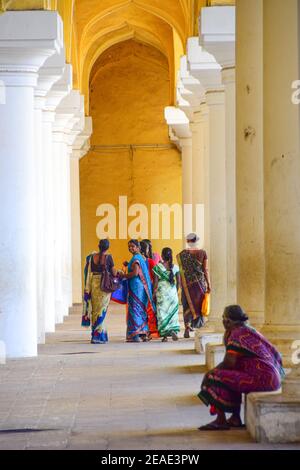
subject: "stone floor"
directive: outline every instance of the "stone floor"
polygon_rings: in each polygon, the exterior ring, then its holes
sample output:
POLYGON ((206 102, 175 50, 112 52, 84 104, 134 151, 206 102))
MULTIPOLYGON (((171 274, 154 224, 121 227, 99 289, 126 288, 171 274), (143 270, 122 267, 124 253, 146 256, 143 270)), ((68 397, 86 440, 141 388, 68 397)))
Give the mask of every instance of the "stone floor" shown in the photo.
POLYGON ((254 443, 246 430, 200 433, 196 428, 210 419, 207 408, 198 400, 197 395, 204 370, 200 363, 200 356, 195 354, 193 339, 164 343, 157 341, 146 344, 128 344, 124 343, 125 321, 124 308, 113 304, 110 309, 108 323, 110 342, 106 345, 90 345, 89 332, 80 328, 80 313, 75 311, 55 333, 47 336, 47 344, 39 347, 39 357, 33 359, 9 360, 6 365, 0 366, 0 449, 62 449, 153 450, 250 449, 296 449, 300 446, 264 446, 254 443))

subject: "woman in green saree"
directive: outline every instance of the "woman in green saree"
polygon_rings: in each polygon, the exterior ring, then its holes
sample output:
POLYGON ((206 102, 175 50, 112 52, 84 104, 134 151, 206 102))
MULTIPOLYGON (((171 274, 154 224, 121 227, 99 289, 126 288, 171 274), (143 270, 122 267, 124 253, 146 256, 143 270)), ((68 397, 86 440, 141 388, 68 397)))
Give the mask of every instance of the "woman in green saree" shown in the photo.
POLYGON ((156 301, 157 310, 158 330, 163 342, 167 341, 170 336, 174 341, 178 340, 178 334, 180 330, 179 317, 179 309, 178 290, 180 287, 180 276, 178 266, 173 264, 173 254, 171 248, 164 248, 162 252, 162 261, 153 268, 154 278, 154 298, 156 301))

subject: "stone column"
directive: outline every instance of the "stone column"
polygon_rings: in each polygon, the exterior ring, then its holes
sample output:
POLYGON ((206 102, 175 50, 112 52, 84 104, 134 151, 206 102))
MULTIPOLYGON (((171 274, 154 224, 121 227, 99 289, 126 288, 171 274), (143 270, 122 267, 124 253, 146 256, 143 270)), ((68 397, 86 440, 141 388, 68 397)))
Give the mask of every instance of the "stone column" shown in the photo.
POLYGON ((82 303, 82 273, 81 250, 81 231, 80 208, 80 174, 79 161, 89 150, 89 142, 92 132, 92 119, 86 116, 84 129, 76 139, 73 145, 73 150, 71 158, 71 216, 72 238, 72 291, 73 295, 72 302, 74 304, 78 304, 82 303))
POLYGON ((45 188, 47 184, 45 180, 49 178, 50 173, 47 171, 45 154, 47 155, 49 140, 47 136, 43 131, 43 128, 47 119, 43 122, 43 112, 46 108, 47 95, 55 82, 61 78, 64 70, 64 55, 61 50, 59 54, 55 54, 47 60, 39 71, 38 82, 35 91, 35 137, 36 143, 35 147, 36 185, 37 232, 37 270, 38 274, 37 279, 37 299, 38 321, 38 344, 45 344, 46 320, 47 313, 51 305, 54 305, 48 297, 48 280, 46 270, 49 246, 45 242, 47 237, 46 232, 47 217, 51 218, 50 214, 47 210, 47 196, 52 199, 52 195, 46 195, 45 188))
POLYGON ((205 96, 207 115, 206 146, 206 157, 207 181, 208 187, 206 191, 207 197, 205 210, 206 230, 206 248, 208 252, 212 284, 211 307, 211 314, 209 318, 209 324, 215 324, 217 328, 222 328, 221 323, 222 314, 227 302, 227 281, 228 277, 227 254, 226 194, 226 167, 225 112, 225 94, 221 79, 221 67, 212 56, 199 45, 199 38, 188 38, 188 61, 190 74, 199 80, 206 93, 205 96))
POLYGON ((208 146, 209 188, 209 237, 210 241, 208 250, 212 288, 211 303, 211 314, 209 318, 209 322, 214 322, 220 326, 224 308, 227 302, 227 280, 228 276, 227 255, 227 242, 226 235, 227 231, 226 216, 226 177, 225 144, 225 96, 223 91, 217 92, 207 92, 206 98, 206 102, 208 109, 208 121, 209 137, 208 146))
POLYGON ((37 341, 39 345, 45 343, 45 320, 43 299, 44 297, 44 276, 43 265, 44 239, 44 219, 45 215, 44 208, 43 183, 42 136, 42 115, 43 99, 39 97, 35 94, 34 105, 34 125, 35 147, 35 178, 36 194, 35 198, 36 206, 36 245, 37 255, 36 259, 37 281, 36 291, 37 311, 37 341))
POLYGON ((58 323, 63 322, 63 318, 69 314, 69 309, 72 304, 72 277, 71 254, 71 232, 70 228, 71 224, 70 183, 70 155, 69 140, 71 129, 80 119, 77 115, 81 105, 79 92, 71 91, 71 93, 64 98, 56 110, 56 116, 53 131, 53 144, 55 167, 55 178, 54 182, 55 192, 55 210, 56 214, 55 237, 55 271, 57 318, 58 323))
POLYGON ((5 104, 0 105, 0 133, 1 137, 0 156, 0 176, 1 218, 0 236, 1 240, 0 255, 1 269, 0 282, 1 312, 0 319, 0 338, 5 344, 8 357, 20 357, 35 356, 37 352, 37 308, 36 287, 37 283, 36 260, 36 193, 34 133, 34 89, 37 85, 38 71, 45 61, 61 47, 61 21, 56 12, 32 11, 24 12, 9 12, 0 16, 0 79, 4 85, 5 104))
POLYGON ((236 66, 237 78, 237 282, 237 301, 248 313, 252 323, 261 326, 264 321, 265 299, 265 270, 264 237, 263 148, 263 0, 243 0, 237 2, 237 62, 236 66))
POLYGON ((44 170, 43 181, 44 187, 45 209, 44 232, 44 254, 43 258, 44 268, 44 301, 45 323, 45 329, 46 333, 51 333, 55 331, 55 297, 54 274, 54 262, 55 258, 54 247, 54 201, 53 186, 54 170, 52 146, 52 128, 55 116, 54 112, 50 111, 43 111, 42 121, 43 133, 43 148, 44 170))
POLYGON ((265 306, 265 325, 263 330, 284 354, 286 365, 291 364, 292 349, 291 348, 293 340, 300 339, 300 208, 300 194, 299 190, 300 180, 300 108, 291 101, 292 83, 299 74, 300 49, 299 44, 299 2, 294 0, 284 3, 278 0, 265 0, 264 5, 264 212, 266 275, 265 306), (285 54, 284 67, 277 58, 285 54))
POLYGON ((237 302, 237 258, 236 235, 236 101, 235 97, 236 93, 235 80, 235 6, 221 6, 223 7, 202 8, 199 21, 200 43, 215 59, 222 68, 221 76, 225 91, 225 114, 226 154, 226 213, 227 231, 226 235, 227 241, 227 262, 228 266, 227 275, 227 304, 232 304, 237 302))
POLYGON ((200 245, 204 248, 206 243, 205 236, 205 175, 204 169, 205 165, 205 123, 204 116, 201 109, 200 109, 194 113, 193 120, 191 124, 192 137, 193 155, 192 165, 193 197, 194 226, 194 230, 200 238, 200 245))
POLYGON ((192 225, 192 203, 193 199, 192 192, 192 160, 193 156, 192 149, 192 137, 189 120, 185 113, 181 109, 174 107, 167 107, 165 110, 165 118, 176 141, 178 146, 182 153, 182 194, 184 215, 183 220, 183 247, 186 248, 185 237, 191 230, 189 229, 192 225))

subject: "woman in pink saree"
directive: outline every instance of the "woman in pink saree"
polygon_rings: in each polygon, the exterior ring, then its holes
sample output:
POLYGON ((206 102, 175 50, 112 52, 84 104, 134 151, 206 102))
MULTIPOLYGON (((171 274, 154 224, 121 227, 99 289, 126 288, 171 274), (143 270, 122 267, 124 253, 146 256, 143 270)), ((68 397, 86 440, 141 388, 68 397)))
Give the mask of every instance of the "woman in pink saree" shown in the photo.
POLYGON ((226 430, 243 426, 240 415, 242 398, 242 394, 247 394, 253 392, 271 392, 279 390, 281 386, 281 380, 284 375, 281 356, 272 344, 258 332, 247 324, 248 318, 240 306, 234 305, 225 308, 223 316, 223 322, 225 330, 224 340, 226 348, 226 354, 222 363, 214 369, 206 374, 203 380, 199 397, 210 409, 212 415, 217 415, 217 419, 208 425, 198 428, 202 431, 226 430), (231 417, 227 421, 225 413, 231 413, 231 417))

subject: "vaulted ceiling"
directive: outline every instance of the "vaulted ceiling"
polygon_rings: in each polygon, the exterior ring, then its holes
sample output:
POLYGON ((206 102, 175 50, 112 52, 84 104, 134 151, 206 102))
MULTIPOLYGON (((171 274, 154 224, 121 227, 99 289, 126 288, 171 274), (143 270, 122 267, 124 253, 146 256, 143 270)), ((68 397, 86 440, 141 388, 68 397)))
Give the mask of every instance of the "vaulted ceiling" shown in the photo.
POLYGON ((228 4, 234 2, 230 0, 74 0, 0 0, 2 9, 57 9, 63 19, 67 62, 72 63, 74 74, 74 87, 79 89, 85 95, 86 103, 86 112, 89 112, 89 85, 90 75, 94 65, 100 56, 111 46, 130 39, 153 47, 160 51, 166 58, 169 64, 171 101, 175 99, 175 91, 176 75, 179 68, 180 57, 184 54, 187 38, 197 33, 197 19, 201 7, 211 4, 228 4))

